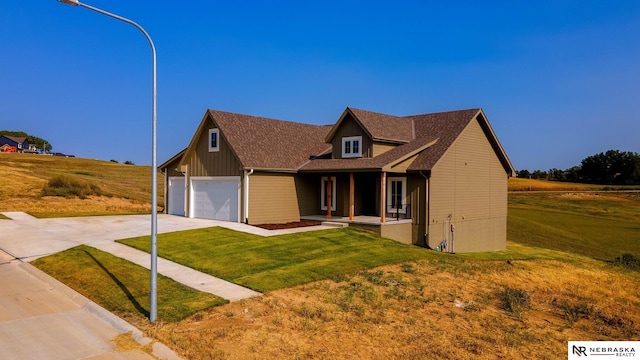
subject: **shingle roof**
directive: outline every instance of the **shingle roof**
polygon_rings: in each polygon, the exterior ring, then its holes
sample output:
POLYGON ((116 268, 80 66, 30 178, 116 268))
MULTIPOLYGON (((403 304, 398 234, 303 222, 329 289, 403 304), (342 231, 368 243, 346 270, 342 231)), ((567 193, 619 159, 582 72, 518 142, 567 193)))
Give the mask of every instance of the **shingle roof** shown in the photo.
POLYGON ((17 137, 4 135, 4 137, 5 137, 17 143, 21 143, 25 142, 27 138, 25 137, 17 137))
POLYGON ((368 133, 372 136, 373 140, 382 140, 404 142, 408 142, 414 139, 413 126, 411 119, 405 117, 401 117, 348 107, 348 109, 363 126, 368 133))
POLYGON ((410 116, 405 117, 414 121, 416 128, 416 137, 419 138, 426 136, 434 136, 438 137, 438 143, 422 152, 414 162, 410 165, 409 170, 430 170, 442 156, 469 123, 482 110, 477 109, 473 109, 436 113, 410 116))
POLYGON ((207 119, 212 118, 245 169, 252 169, 283 171, 317 171, 380 170, 387 171, 398 163, 407 159, 416 158, 406 170, 413 171, 431 170, 467 126, 474 119, 478 119, 503 164, 505 169, 512 172, 513 168, 480 108, 409 116, 393 116, 359 109, 347 108, 338 122, 334 125, 320 126, 213 110, 208 110, 196 135, 201 131, 207 119), (397 142, 401 144, 373 158, 341 159, 312 158, 331 152, 331 144, 326 142, 347 114, 354 116, 366 129, 375 140, 397 142))
POLYGON ((280 170, 295 170, 308 161, 310 157, 326 151, 331 145, 324 142, 324 138, 332 126, 320 126, 232 113, 214 110, 207 110, 209 114, 218 126, 223 135, 243 166, 249 168, 280 170))

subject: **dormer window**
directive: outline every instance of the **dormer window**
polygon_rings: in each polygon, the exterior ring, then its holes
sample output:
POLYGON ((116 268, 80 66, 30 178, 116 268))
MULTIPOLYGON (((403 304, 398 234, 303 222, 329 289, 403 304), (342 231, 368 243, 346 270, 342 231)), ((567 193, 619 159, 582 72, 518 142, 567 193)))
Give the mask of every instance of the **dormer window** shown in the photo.
POLYGON ((342 158, 353 158, 362 157, 362 136, 354 136, 350 137, 342 137, 342 158))
POLYGON ((218 152, 219 150, 219 129, 215 128, 209 130, 209 152, 218 152))

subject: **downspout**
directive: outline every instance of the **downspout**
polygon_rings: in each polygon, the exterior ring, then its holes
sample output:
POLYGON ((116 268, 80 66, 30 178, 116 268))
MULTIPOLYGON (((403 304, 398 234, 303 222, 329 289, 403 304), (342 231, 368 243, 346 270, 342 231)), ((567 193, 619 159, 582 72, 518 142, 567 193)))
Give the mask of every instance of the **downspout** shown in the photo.
POLYGON ((429 249, 431 249, 429 243, 429 218, 430 218, 429 214, 430 208, 429 204, 430 200, 429 185, 429 177, 425 176, 422 170, 418 172, 421 176, 425 178, 425 188, 426 186, 425 193, 425 212, 424 210, 425 218, 425 227, 424 238, 425 246, 429 249))
POLYGON ((163 206, 163 213, 168 214, 167 204, 168 198, 167 190, 168 186, 168 176, 166 168, 162 173, 164 180, 163 185, 164 183, 163 195, 164 193, 163 199, 164 197, 163 206))
POLYGON ((251 169, 248 173, 245 169, 245 177, 244 175, 245 182, 245 186, 244 191, 245 189, 244 200, 245 200, 244 209, 245 217, 244 215, 245 220, 245 224, 248 224, 249 208, 249 176, 253 174, 255 169, 251 169))

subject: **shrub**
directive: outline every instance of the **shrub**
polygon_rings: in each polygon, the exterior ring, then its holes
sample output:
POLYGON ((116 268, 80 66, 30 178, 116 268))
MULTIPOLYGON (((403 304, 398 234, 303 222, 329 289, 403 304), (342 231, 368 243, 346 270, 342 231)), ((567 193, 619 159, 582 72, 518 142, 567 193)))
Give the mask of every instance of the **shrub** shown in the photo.
POLYGON ((615 258, 615 263, 618 264, 623 267, 633 270, 640 271, 640 258, 634 256, 634 255, 627 253, 624 254, 615 258))
POLYGON ((523 313, 531 307, 529 295, 524 291, 520 289, 512 288, 507 287, 498 293, 499 298, 503 309, 512 313, 518 318, 522 317, 523 313))
POLYGON ((572 304, 565 300, 561 303, 560 303, 559 307, 563 314, 563 316, 568 322, 571 327, 577 321, 582 318, 588 319, 594 312, 594 310, 592 306, 583 301, 576 304, 572 304))
POLYGON ((128 160, 127 159, 124 163, 124 164, 129 165, 135 165, 132 161, 128 160))
POLYGON ((42 190, 42 196, 53 196, 72 197, 76 196, 83 199, 91 195, 102 195, 100 188, 95 184, 89 182, 69 175, 58 175, 49 180, 49 181, 42 190))

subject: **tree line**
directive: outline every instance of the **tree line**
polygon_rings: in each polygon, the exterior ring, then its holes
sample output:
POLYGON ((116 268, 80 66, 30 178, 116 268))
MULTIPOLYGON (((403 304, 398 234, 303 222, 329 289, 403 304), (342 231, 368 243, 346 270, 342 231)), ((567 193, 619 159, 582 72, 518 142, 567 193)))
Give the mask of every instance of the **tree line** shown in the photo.
POLYGON ((563 170, 554 168, 547 171, 537 170, 531 172, 528 170, 523 170, 517 171, 518 177, 524 178, 541 179, 555 181, 585 183, 608 185, 640 185, 640 153, 615 150, 608 150, 608 151, 589 156, 582 160, 580 165, 563 170))
POLYGON ((0 130, 0 136, 24 137, 25 137, 30 144, 34 144, 40 150, 46 152, 50 152, 53 148, 50 142, 46 141, 46 140, 26 133, 21 131, 0 130))

